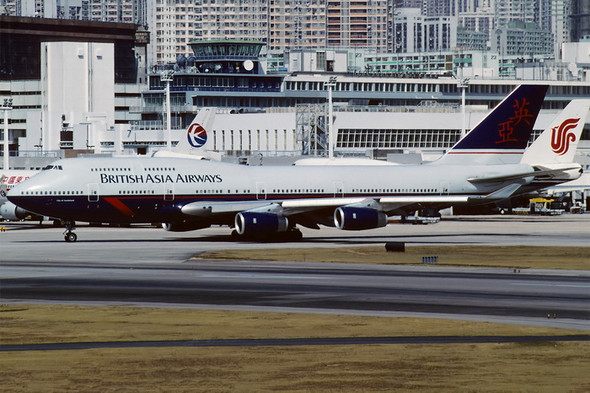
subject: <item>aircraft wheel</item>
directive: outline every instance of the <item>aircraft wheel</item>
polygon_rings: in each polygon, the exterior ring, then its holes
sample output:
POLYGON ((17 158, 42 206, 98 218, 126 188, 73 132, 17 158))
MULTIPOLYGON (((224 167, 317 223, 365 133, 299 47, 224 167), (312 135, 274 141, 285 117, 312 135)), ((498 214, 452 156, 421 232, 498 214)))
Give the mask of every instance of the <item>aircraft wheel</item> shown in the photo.
POLYGON ((294 229, 288 232, 288 240, 293 241, 298 241, 302 240, 303 236, 302 232, 298 229, 294 229))
POLYGON ((66 242, 76 242, 77 238, 77 236, 74 232, 70 232, 66 234, 65 234, 64 238, 66 242))

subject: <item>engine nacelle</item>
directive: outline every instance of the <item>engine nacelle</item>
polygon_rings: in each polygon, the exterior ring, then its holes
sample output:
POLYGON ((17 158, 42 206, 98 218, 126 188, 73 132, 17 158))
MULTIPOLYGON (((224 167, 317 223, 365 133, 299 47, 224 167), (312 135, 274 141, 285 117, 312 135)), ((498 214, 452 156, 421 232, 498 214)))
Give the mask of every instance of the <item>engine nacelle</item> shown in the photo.
POLYGON ((374 209, 369 208, 349 207, 344 206, 336 209, 334 213, 334 224, 338 229, 347 230, 362 230, 383 227, 387 225, 387 215, 384 213, 374 209))
POLYGON ((173 222, 171 223, 162 223, 162 227, 167 231, 176 232, 183 232, 196 230, 206 228, 210 226, 209 224, 193 222, 173 222))
POLYGON ((288 219, 285 217, 270 213, 240 212, 235 217, 235 224, 236 230, 239 235, 260 235, 272 233, 283 232, 288 231, 288 219))
POLYGON ((6 201, 0 208, 0 214, 2 218, 6 220, 15 221, 23 219, 32 214, 26 210, 19 207, 8 201, 6 201))

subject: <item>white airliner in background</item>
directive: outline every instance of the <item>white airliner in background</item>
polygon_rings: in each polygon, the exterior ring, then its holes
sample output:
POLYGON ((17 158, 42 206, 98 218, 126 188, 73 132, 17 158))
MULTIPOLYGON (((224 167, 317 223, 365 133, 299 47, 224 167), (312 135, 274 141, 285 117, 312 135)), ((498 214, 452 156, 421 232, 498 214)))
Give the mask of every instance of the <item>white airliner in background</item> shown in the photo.
MULTIPOLYGON (((165 229, 172 231, 188 231, 219 224, 235 227, 235 234, 248 238, 274 237, 280 235, 285 239, 298 239, 302 236, 297 226, 319 229, 320 224, 346 230, 361 230, 386 226, 388 215, 406 215, 420 208, 435 210, 458 204, 486 203, 511 197, 541 178, 550 178, 554 181, 567 181, 580 177, 580 165, 553 160, 547 155, 556 154, 551 148, 537 143, 529 157, 539 158, 539 162, 520 162, 548 86, 527 85, 518 87, 469 133, 438 161, 422 165, 363 166, 248 166, 178 157, 118 158, 81 158, 58 160, 34 178, 13 189, 8 196, 17 205, 40 214, 60 218, 66 226, 65 240, 70 242, 78 239, 73 229, 75 221, 119 223, 143 223, 162 222, 165 229)), ((579 117, 579 122, 584 123, 588 105, 579 117)), ((569 151, 571 144, 563 149, 569 151)))
POLYGON ((20 220, 30 215, 30 212, 18 207, 8 200, 6 196, 9 190, 19 183, 28 179, 40 171, 28 170, 3 170, 0 174, 0 216, 2 219, 11 221, 20 220))
POLYGON ((154 153, 152 157, 168 158, 172 157, 179 158, 202 159, 207 159, 221 161, 221 154, 212 150, 212 135, 208 135, 211 129, 215 118, 216 108, 212 107, 207 107, 199 110, 199 111, 187 129, 186 137, 180 140, 176 146, 171 150, 160 150, 154 153))

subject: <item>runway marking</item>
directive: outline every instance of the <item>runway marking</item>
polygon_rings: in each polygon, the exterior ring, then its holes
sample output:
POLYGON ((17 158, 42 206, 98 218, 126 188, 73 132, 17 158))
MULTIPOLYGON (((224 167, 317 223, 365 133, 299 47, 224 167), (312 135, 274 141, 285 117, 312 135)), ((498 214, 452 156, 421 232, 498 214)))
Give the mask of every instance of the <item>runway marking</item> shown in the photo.
POLYGON ((512 283, 511 285, 532 286, 542 286, 561 287, 582 288, 590 288, 590 284, 550 284, 530 283, 512 283))
POLYGON ((49 343, 37 344, 12 344, 0 345, 0 352, 20 351, 76 350, 91 349, 124 348, 151 348, 174 347, 226 347, 247 346, 251 347, 268 346, 304 346, 349 345, 398 344, 456 344, 469 343, 473 344, 484 343, 511 343, 534 342, 557 342, 590 341, 590 335, 561 335, 559 336, 419 336, 397 337, 342 337, 308 338, 244 339, 185 340, 167 341, 127 341, 93 342, 49 343))
POLYGON ((256 278, 265 279, 296 279, 319 280, 334 280, 334 278, 325 276, 323 277, 319 276, 295 275, 287 275, 265 274, 242 274, 238 273, 234 274, 206 273, 199 273, 198 276, 205 278, 251 278, 258 279, 256 278))

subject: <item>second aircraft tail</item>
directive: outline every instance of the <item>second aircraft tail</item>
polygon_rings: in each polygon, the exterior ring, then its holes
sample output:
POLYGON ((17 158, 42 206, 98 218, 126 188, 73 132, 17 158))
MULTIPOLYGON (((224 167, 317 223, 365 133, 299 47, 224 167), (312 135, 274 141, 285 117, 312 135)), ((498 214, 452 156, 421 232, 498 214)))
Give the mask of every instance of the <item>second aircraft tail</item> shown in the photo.
POLYGON ((526 147, 545 97, 548 85, 521 85, 514 90, 468 133, 434 164, 456 164, 460 165, 479 164, 499 164, 518 163, 526 147))

